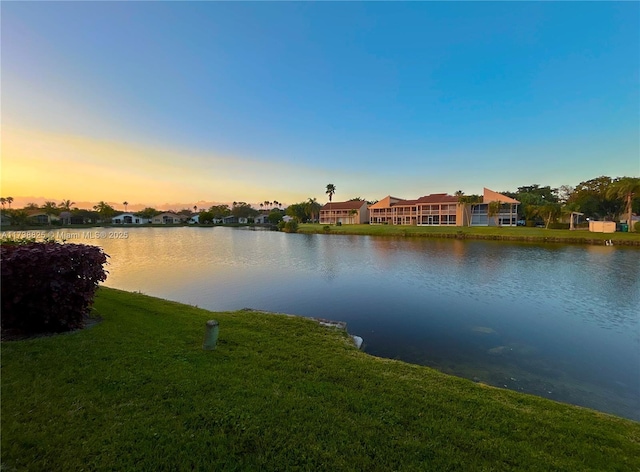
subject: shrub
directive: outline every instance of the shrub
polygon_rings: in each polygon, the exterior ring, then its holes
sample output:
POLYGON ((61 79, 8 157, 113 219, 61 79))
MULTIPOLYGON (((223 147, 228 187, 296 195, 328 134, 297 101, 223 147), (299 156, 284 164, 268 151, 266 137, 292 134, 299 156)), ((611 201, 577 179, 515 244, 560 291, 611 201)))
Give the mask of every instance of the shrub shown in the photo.
POLYGON ((326 232, 330 232, 330 227, 329 225, 325 225, 324 227, 323 225, 323 231, 326 232))
POLYGON ((298 229, 298 224, 295 220, 291 220, 291 221, 286 222, 283 227, 283 231, 287 233, 296 233, 298 229))
POLYGON ((3 330, 11 329, 29 333, 66 331, 79 328, 83 326, 85 316, 91 307, 98 283, 106 279, 107 273, 103 267, 108 257, 100 247, 76 244, 60 244, 53 242, 28 242, 21 244, 4 244, 0 245, 1 269, 1 317, 3 330))
POLYGON ((639 221, 635 223, 633 227, 635 232, 640 232, 640 221, 639 221))
POLYGON ((338 221, 337 223, 336 221, 336 226, 341 226, 342 224, 342 222, 338 221))

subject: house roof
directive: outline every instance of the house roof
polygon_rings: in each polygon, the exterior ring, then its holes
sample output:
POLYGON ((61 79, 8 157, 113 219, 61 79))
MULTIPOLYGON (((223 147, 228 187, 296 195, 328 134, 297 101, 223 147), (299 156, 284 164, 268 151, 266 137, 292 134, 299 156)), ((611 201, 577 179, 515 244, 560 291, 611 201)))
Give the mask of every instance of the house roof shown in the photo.
POLYGON ((489 203, 494 201, 498 201, 502 203, 520 204, 521 202, 509 197, 491 190, 487 188, 484 188, 483 195, 483 203, 489 203))
POLYGON ((349 210, 353 209, 357 210, 361 209, 363 205, 367 205, 365 201, 361 201, 355 200, 357 201, 339 202, 331 202, 324 205, 320 210, 349 210))
POLYGON ((440 193, 438 194, 432 194, 415 199, 411 200, 403 200, 396 202, 392 203, 391 206, 408 206, 420 204, 430 204, 453 203, 458 203, 458 197, 452 196, 445 193, 440 193))
POLYGON ((421 197, 416 201, 419 203, 458 203, 458 197, 446 194, 447 193, 439 193, 437 194, 432 194, 425 196, 421 197))

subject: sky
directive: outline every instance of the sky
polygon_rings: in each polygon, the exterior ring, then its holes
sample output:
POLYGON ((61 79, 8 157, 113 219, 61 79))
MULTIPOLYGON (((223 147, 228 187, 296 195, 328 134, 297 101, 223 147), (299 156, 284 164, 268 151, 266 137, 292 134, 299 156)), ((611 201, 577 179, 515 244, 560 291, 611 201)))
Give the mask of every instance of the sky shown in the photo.
POLYGON ((410 199, 435 192, 481 194, 484 187, 502 192, 526 185, 571 185, 600 176, 640 176, 640 4, 636 2, 315 2, 5 2, 1 2, 1 193, 19 205, 29 201, 130 202, 129 209, 243 201, 251 203, 276 200, 288 204, 312 198, 324 203, 326 184, 336 185, 335 202, 359 196, 374 201, 389 195, 410 199))

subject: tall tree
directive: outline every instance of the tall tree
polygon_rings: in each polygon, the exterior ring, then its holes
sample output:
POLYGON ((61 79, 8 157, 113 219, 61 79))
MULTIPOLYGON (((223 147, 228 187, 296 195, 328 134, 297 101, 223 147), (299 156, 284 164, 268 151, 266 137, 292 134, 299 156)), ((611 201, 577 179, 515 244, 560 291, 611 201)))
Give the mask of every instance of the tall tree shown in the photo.
POLYGON ((632 222, 633 210, 633 202, 634 196, 640 196, 640 178, 627 177, 623 177, 613 182, 608 188, 606 193, 609 198, 619 198, 624 200, 625 204, 625 213, 627 217, 627 223, 629 227, 629 231, 634 231, 632 222))
POLYGON ((303 222, 307 221, 308 217, 308 207, 307 203, 296 203, 288 206, 285 212, 287 215, 293 218, 298 222, 303 222))
POLYGON ((6 197, 6 201, 9 207, 9 209, 11 209, 11 205, 14 200, 14 198, 10 196, 8 197, 6 197))
POLYGON ((607 197, 607 191, 613 182, 613 178, 606 176, 601 176, 590 180, 579 183, 567 200, 567 204, 576 204, 579 211, 584 213, 585 217, 611 220, 622 211, 623 204, 621 199, 607 197))
POLYGON ((36 203, 31 202, 27 204, 24 209, 27 210, 36 210, 40 208, 36 203))
POLYGON ((127 212, 127 208, 129 203, 127 202, 129 201, 124 201, 123 204, 125 208, 125 212, 127 212))
POLYGON ((3 209, 4 209, 6 202, 7 204, 7 199, 4 197, 0 197, 0 203, 3 209))
POLYGON ((258 213, 258 211, 254 209, 251 205, 245 202, 234 202, 234 207, 230 210, 232 215, 238 218, 250 218, 256 216, 258 213))
POLYGON ((231 214, 231 211, 228 205, 224 204, 225 205, 215 205, 210 207, 208 211, 212 213, 214 219, 221 219, 231 214))
POLYGON ((325 192, 329 197, 329 201, 332 202, 332 198, 335 193, 336 193, 336 189, 335 185, 331 184, 328 184, 326 187, 326 192, 325 192))

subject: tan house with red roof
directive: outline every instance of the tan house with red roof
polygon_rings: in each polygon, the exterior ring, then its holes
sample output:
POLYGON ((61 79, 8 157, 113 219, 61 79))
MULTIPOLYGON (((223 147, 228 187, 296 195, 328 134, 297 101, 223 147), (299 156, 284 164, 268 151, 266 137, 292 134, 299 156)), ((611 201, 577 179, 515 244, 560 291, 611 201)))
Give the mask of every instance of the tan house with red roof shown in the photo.
POLYGON ((320 210, 319 220, 320 224, 366 224, 369 220, 368 205, 366 201, 355 200, 346 202, 330 202, 324 205, 320 210))
POLYGON ((507 226, 515 226, 517 221, 517 205, 521 202, 485 188, 482 202, 470 204, 460 203, 458 197, 442 193, 427 195, 414 200, 406 200, 395 197, 388 196, 376 203, 369 206, 369 224, 449 226, 486 226, 498 223, 507 226), (498 201, 502 204, 498 215, 488 217, 488 205, 494 201, 498 201))

